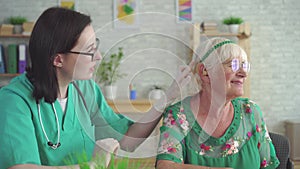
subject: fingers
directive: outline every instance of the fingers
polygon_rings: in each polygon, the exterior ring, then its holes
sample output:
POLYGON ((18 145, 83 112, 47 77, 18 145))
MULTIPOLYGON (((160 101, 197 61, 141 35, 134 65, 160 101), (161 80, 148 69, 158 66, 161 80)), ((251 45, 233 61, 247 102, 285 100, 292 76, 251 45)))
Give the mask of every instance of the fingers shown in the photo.
POLYGON ((109 138, 105 139, 96 141, 96 144, 103 149, 109 152, 114 152, 119 146, 119 142, 116 140, 112 138, 109 138))
POLYGON ((185 81, 189 82, 190 81, 192 76, 193 76, 192 70, 193 66, 194 68, 195 62, 193 61, 188 64, 190 65, 183 65, 179 66, 179 74, 178 74, 176 79, 177 83, 180 83, 185 81))
POLYGON ((196 63, 193 59, 189 64, 190 69, 192 70, 194 67, 196 63))

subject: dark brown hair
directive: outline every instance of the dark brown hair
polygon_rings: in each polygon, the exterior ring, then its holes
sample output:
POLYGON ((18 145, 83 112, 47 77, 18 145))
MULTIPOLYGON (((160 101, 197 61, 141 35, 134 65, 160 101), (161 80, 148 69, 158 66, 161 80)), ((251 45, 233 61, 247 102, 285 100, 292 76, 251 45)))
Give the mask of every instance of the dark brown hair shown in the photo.
POLYGON ((41 15, 36 22, 32 32, 31 37, 29 43, 29 52, 31 60, 31 66, 27 68, 27 76, 33 85, 34 87, 33 92, 33 96, 38 103, 40 99, 44 98, 46 102, 52 103, 56 100, 58 91, 59 91, 57 77, 55 67, 53 66, 54 56, 59 53, 65 53, 70 50, 75 46, 78 39, 85 27, 91 23, 90 16, 85 15, 78 12, 67 9, 57 7, 53 7, 44 11, 41 15))

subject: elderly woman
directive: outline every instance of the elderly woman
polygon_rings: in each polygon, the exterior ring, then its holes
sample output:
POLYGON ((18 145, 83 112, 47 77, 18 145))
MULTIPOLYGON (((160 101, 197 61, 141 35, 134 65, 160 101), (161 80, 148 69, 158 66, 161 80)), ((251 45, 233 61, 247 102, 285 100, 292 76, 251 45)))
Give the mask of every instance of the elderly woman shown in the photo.
POLYGON ((195 95, 187 97, 181 101, 167 108, 166 110, 161 129, 161 138, 159 144, 157 159, 157 168, 165 169, 172 168, 187 168, 191 169, 214 168, 254 169, 263 168, 276 168, 279 163, 277 158, 262 115, 262 111, 256 103, 246 98, 239 98, 244 94, 243 86, 250 69, 250 65, 247 60, 247 56, 242 48, 228 39, 220 38, 214 38, 206 41, 197 51, 194 59, 196 63, 194 74, 198 80, 200 89, 195 95))

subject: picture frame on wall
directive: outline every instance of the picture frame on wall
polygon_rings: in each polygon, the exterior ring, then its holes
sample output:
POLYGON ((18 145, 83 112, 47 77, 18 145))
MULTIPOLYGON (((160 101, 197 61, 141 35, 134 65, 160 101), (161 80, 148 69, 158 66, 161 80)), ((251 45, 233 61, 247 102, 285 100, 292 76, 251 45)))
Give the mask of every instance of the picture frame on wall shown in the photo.
POLYGON ((77 10, 77 6, 76 3, 77 5, 76 1, 78 0, 58 0, 58 6, 61 7, 73 10, 77 10))
POLYGON ((177 22, 193 21, 192 20, 192 0, 176 0, 176 10, 177 22))
POLYGON ((138 13, 139 9, 139 3, 138 5, 139 0, 113 0, 113 15, 114 28, 137 28, 139 27, 139 17, 138 13))

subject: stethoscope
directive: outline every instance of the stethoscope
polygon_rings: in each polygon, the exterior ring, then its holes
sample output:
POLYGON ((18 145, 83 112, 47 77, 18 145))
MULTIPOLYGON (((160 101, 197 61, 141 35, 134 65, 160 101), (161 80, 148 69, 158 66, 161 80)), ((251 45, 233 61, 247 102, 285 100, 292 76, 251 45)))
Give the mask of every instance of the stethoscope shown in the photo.
MULTIPOLYGON (((44 127, 40 111, 40 105, 38 101, 37 103, 38 111, 40 124, 42 128, 43 133, 47 141, 47 145, 53 149, 55 150, 56 149, 61 146, 60 139, 60 128, 57 112, 55 108, 54 103, 51 104, 54 111, 55 116, 56 120, 57 128, 57 142, 55 144, 51 141, 50 141, 46 132, 44 128, 44 127)), ((75 82, 72 82, 72 83, 76 89, 80 96, 87 111, 88 111, 87 105, 82 93, 75 82)))
POLYGON ((61 145, 60 140, 60 127, 57 114, 54 104, 54 103, 51 104, 54 111, 55 116, 56 120, 57 128, 57 142, 55 144, 51 141, 50 141, 46 132, 44 128, 44 127, 40 111, 40 105, 41 104, 37 103, 38 109, 39 118, 41 127, 42 127, 42 130, 47 141, 47 145, 53 149, 55 150, 56 149, 61 145))

